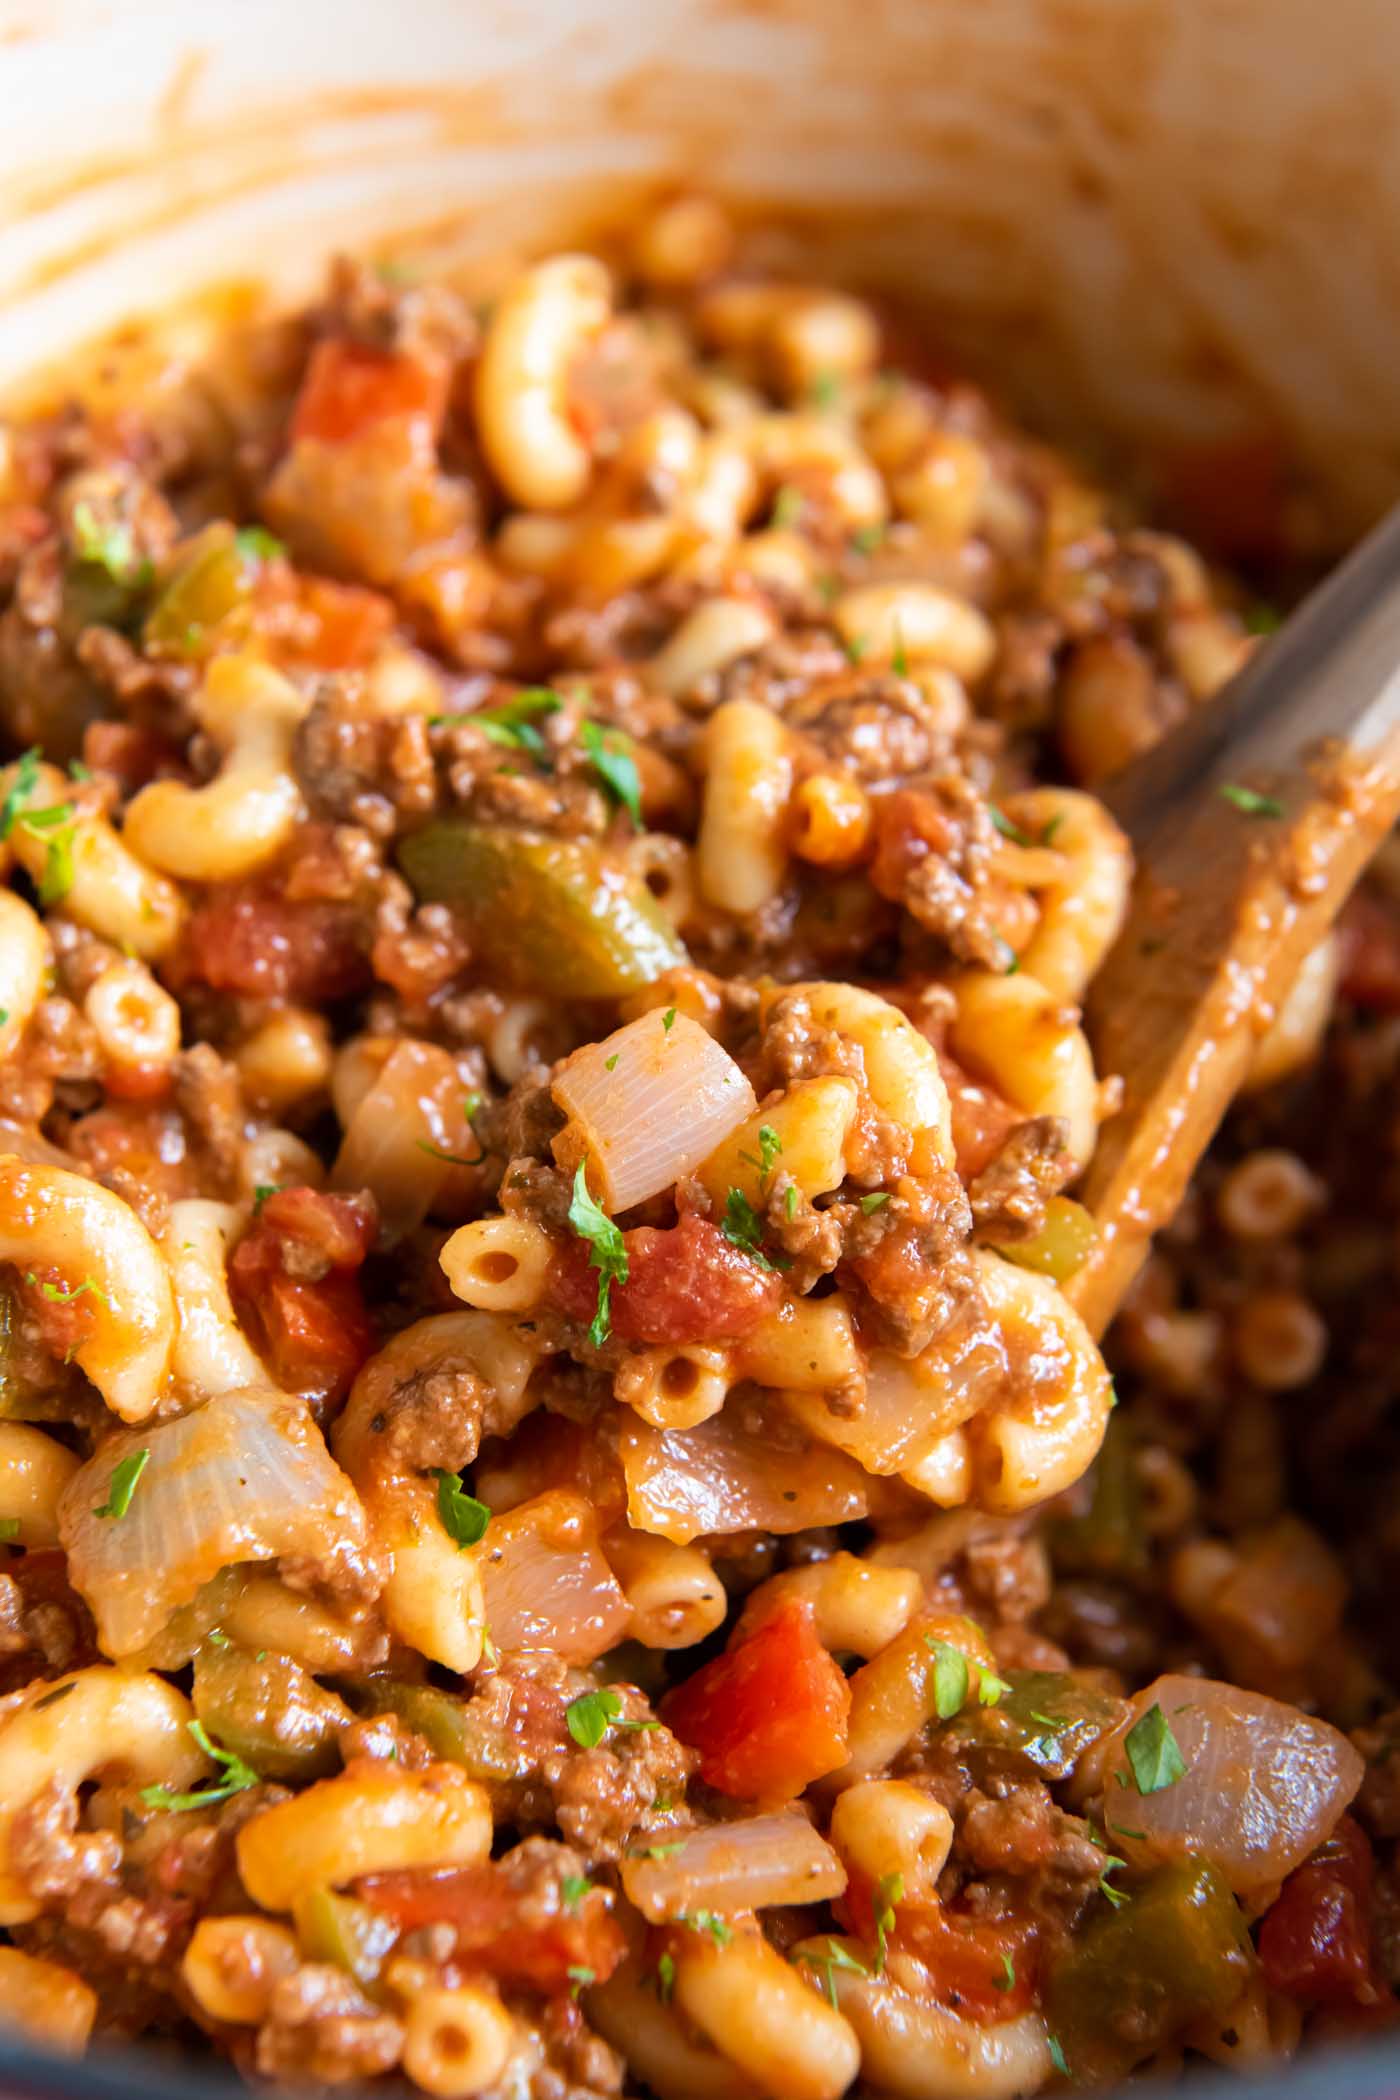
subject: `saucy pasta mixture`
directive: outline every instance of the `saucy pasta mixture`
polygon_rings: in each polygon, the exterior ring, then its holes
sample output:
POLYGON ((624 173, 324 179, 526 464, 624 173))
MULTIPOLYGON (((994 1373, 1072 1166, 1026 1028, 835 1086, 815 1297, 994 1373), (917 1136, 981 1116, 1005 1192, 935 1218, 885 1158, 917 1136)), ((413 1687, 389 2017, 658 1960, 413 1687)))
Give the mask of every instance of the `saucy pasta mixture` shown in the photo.
POLYGON ((1387 1363, 1395 1342, 1400 938, 1383 865, 1262 1046, 1254 1086, 1115 1332, 1117 1387, 1073 1300, 1095 1227, 1073 1192, 1119 1089, 1095 1064, 1078 1007, 1125 911, 1131 856, 1094 785, 1211 693, 1254 646, 1246 593, 1023 429, 875 304, 760 269, 714 205, 682 198, 602 257, 566 253, 520 268, 487 307, 394 270, 339 266, 313 311, 237 334, 209 367, 137 338, 116 345, 61 408, 0 432, 0 1304, 0 2013, 47 2043, 168 2035, 282 2084, 395 2080, 448 2100, 776 2100, 1024 2094, 1204 2057, 1236 2065, 1389 2018, 1397 1938, 1400 1719, 1385 1720, 1397 1558, 1387 1363))

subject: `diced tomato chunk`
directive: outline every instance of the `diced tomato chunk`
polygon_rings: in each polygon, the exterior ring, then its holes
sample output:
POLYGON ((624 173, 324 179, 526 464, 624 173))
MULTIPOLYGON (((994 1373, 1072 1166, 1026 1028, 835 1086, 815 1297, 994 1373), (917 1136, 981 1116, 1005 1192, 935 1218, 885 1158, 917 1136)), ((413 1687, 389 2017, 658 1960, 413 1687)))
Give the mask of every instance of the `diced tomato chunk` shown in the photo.
POLYGON ((375 1334, 355 1272, 372 1246, 376 1224, 369 1207, 356 1199, 324 1194, 308 1188, 289 1188, 268 1198, 256 1223, 235 1250, 228 1269, 235 1310, 281 1386, 314 1398, 340 1397, 375 1346, 375 1334))
POLYGON ((712 1660, 666 1697, 661 1711, 666 1723, 682 1741, 699 1751, 701 1777, 720 1792, 747 1800, 778 1802, 794 1797, 813 1781, 838 1768, 846 1759, 850 1691, 842 1672, 817 1637, 811 1606, 797 1601, 776 1612, 730 1651, 712 1660))
POLYGON ((299 595, 309 630, 298 652, 310 663, 328 670, 359 668, 369 660, 391 629, 395 619, 393 603, 380 592, 320 577, 306 576, 299 578, 299 595))
POLYGON ((1385 1992, 1375 1973, 1372 1915, 1373 1863, 1369 1843, 1353 1818, 1344 1817, 1329 1841, 1285 1881, 1281 1893, 1259 1927, 1258 1947, 1264 1974, 1270 1988, 1311 2005, 1335 2008, 1378 2003, 1385 1992))
POLYGON ((1386 905, 1377 897, 1361 889, 1351 897, 1338 923, 1340 954, 1340 988, 1343 998, 1367 1009, 1388 1014, 1400 1012, 1400 910, 1386 905))
POLYGON ((192 913, 174 976, 197 978, 216 988, 254 997, 303 999, 313 1003, 348 996, 365 987, 369 964, 360 943, 360 919, 352 906, 335 902, 287 899, 272 882, 221 885, 192 913))
POLYGON ((346 339, 326 338, 312 352, 292 416, 290 432, 292 443, 308 439, 330 444, 351 443, 376 425, 391 420, 424 419, 430 433, 436 435, 445 410, 448 387, 447 371, 404 353, 346 339))
MULTIPOLYGON (((746 1336, 779 1301, 781 1278, 734 1244, 709 1220, 687 1214, 671 1229, 635 1228, 624 1235, 629 1267, 628 1282, 612 1285, 612 1331, 623 1341, 660 1345, 730 1339, 746 1336)), ((591 1321, 596 1307, 598 1275, 589 1265, 589 1249, 580 1239, 562 1244, 554 1268, 554 1299, 560 1310, 579 1321, 591 1321)))
POLYGON ((504 1983, 548 1993, 568 1989, 572 1970, 589 1969, 595 1981, 604 1981, 622 1960, 627 1945, 601 1888, 589 1889, 570 1907, 563 1901, 553 1910, 514 1878, 509 1861, 438 1873, 408 1870, 369 1877, 358 1883, 358 1894, 395 1920, 406 1931, 430 1924, 447 1924, 456 1932, 456 1954, 465 1964, 484 1969, 504 1983))
POLYGON ((926 1968, 937 2001, 978 2022, 997 2023, 1025 2012, 1034 2001, 1038 1971, 1034 1925, 962 1915, 939 1904, 919 1906, 899 1906, 890 1945, 914 1955, 926 1968))
POLYGON ((976 1177, 996 1156, 1011 1130, 1024 1119, 1023 1114, 986 1082, 974 1079, 945 1049, 938 1048, 938 1057, 950 1104, 953 1142, 959 1176, 965 1183, 976 1177))

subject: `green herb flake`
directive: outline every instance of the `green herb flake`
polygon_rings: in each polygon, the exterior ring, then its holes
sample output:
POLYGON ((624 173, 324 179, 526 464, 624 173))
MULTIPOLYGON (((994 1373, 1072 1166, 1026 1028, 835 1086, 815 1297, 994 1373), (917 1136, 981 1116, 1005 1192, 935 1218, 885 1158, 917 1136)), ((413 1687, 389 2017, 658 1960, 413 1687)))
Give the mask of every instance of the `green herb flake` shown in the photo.
POLYGON ((978 1704, 983 1707, 994 1707, 1011 1694, 1013 1687, 1004 1679, 991 1670, 984 1668, 980 1670, 978 1689, 978 1704))
POLYGON ((570 1995, 576 2002, 582 1989, 593 1984, 596 1979, 596 1972, 588 1965, 570 1965, 566 1972, 571 1984, 570 1995))
POLYGON ((640 775, 632 751, 632 740, 621 731, 606 730, 596 722, 587 719, 581 724, 580 737, 592 768, 609 800, 616 806, 626 810, 635 830, 643 830, 640 775))
POLYGON ((209 1643, 221 1649, 229 1649, 233 1645, 228 1635, 220 1628, 216 1626, 210 1628, 205 1637, 209 1643))
POLYGON ((1033 846, 1034 842, 1028 834, 995 805, 988 805, 988 812, 993 826, 1000 835, 1016 845, 1028 848, 1033 846))
POLYGON ((878 1191, 862 1196, 859 1200, 859 1206, 863 1214, 870 1215, 881 1209, 891 1201, 891 1194, 886 1191, 878 1191))
POLYGON ((673 1956, 667 1951, 662 1953, 657 1962, 656 1975, 658 1996, 663 2004, 668 2004, 671 2000, 674 1988, 675 1974, 675 1964, 673 1956))
POLYGON ((1220 795, 1242 813, 1252 818, 1273 819, 1282 818, 1285 813, 1283 804, 1275 798, 1260 793, 1247 787, 1233 783, 1224 783, 1218 789, 1220 795))
POLYGON ((253 1194, 253 1216, 257 1216, 268 1199, 280 1191, 282 1185, 274 1184, 260 1184, 255 1186, 253 1194))
POLYGON ((685 1841, 681 1838, 670 1842, 648 1845, 633 1853, 633 1857, 656 1860, 663 1860, 674 1856, 683 1849, 685 1841))
POLYGON ((416 1144, 418 1149, 444 1163, 459 1167, 473 1167, 481 1163, 486 1157, 485 1150, 479 1147, 477 1153, 471 1156, 459 1155, 445 1149, 426 1139, 417 1139, 416 1144))
POLYGON ((619 1061, 619 1053, 615 1053, 605 1060, 605 1070, 611 1072, 615 1070, 619 1061))
POLYGON ((107 1502, 95 1507, 93 1513, 99 1518, 122 1519, 128 1513, 136 1487, 149 1462, 150 1452, 147 1446, 119 1461, 110 1475, 107 1502))
POLYGON ((241 528, 235 534, 235 544, 238 552, 245 557, 266 563, 281 559, 287 554, 285 544, 266 528, 258 524, 241 528))
POLYGON ((19 818, 20 828, 45 844, 45 860, 38 886, 40 904, 46 906, 60 901, 71 889, 74 877, 74 850, 76 809, 72 803, 60 803, 37 810, 24 810, 19 818))
POLYGON ((67 769, 70 777, 75 783, 80 784, 90 781, 93 777, 91 770, 79 760, 74 759, 69 762, 67 769))
POLYGON ((895 675, 906 679, 909 675, 909 666, 907 652, 902 630, 896 625, 894 637, 894 644, 891 660, 891 668, 895 675))
POLYGON ((629 1273, 628 1253, 621 1231, 596 1202, 588 1189, 585 1162, 581 1161, 576 1170, 568 1213, 568 1222, 577 1235, 590 1243, 590 1264, 598 1273, 596 1312, 589 1329, 589 1338, 595 1347, 601 1346, 610 1332, 610 1297, 612 1282, 626 1283, 629 1273))
POLYGON ((1050 847, 1065 820, 1064 812, 1058 812, 1048 820, 1042 829, 1040 837, 1040 844, 1044 847, 1050 847))
MULTIPOLYGON (((90 1275, 79 1284, 72 1288, 46 1281, 38 1286, 45 1301, 60 1304, 70 1304, 90 1294, 110 1312, 113 1308, 110 1297, 90 1275)), ((26 1272, 26 1283, 33 1285, 38 1281, 32 1272, 26 1272)))
POLYGON ((843 646, 848 660, 853 666, 859 665, 867 654, 870 646, 868 636, 858 635, 846 639, 843 646))
POLYGON ((796 1213, 800 1193, 796 1183, 790 1183, 785 1193, 784 1204, 785 1213, 788 1220, 792 1220, 796 1213))
POLYGON ((751 1203, 742 1190, 731 1187, 727 1195, 725 1215, 720 1227, 723 1236, 763 1268, 770 1271, 780 1266, 765 1254, 761 1247, 762 1225, 751 1203))
POLYGON ((1069 2077, 1068 2066, 1062 2046, 1057 2038, 1053 2034, 1047 2036, 1047 2047, 1053 2067, 1061 2077, 1069 2077))
POLYGON ((935 1710, 939 1720, 946 1720, 960 1712, 967 1699, 969 1687, 969 1669, 966 1657, 952 1645, 926 1634, 924 1638, 935 1659, 933 1675, 935 1710))
POLYGON ((570 1913, 577 1913, 581 1904, 594 1885, 587 1875, 568 1874, 561 1877, 560 1884, 560 1893, 565 1909, 570 1913))
POLYGON ((669 1008, 663 1013, 662 1020, 663 1032, 669 1034, 673 1028, 677 1014, 677 1010, 674 1006, 669 1008))
POLYGON ((491 1515, 490 1508, 466 1491, 459 1475, 442 1469, 433 1469, 437 1484, 437 1510, 444 1529, 461 1551, 476 1544, 485 1536, 491 1515))
POLYGON ((867 1977, 872 1973, 864 1964, 837 1941, 828 1938, 823 1949, 815 1948, 801 1950, 796 1958, 803 1964, 824 1972, 824 1990, 834 2010, 839 2007, 834 1975, 838 1970, 867 1977))
POLYGON ((1014 1988, 1016 1983, 1016 1972, 1014 1962, 1010 1954, 1004 1950, 1000 1956, 1001 1966, 1001 1975, 992 1979, 994 1988, 1002 1992, 1008 1992, 1014 1988))
POLYGON ((125 588, 144 588, 154 578, 154 566, 148 558, 138 554, 131 524, 124 519, 113 518, 104 522, 87 501, 79 501, 74 507, 72 517, 73 547, 78 560, 102 569, 113 582, 125 588))
POLYGON ((1154 1703, 1139 1719, 1127 1734, 1124 1745, 1137 1790, 1142 1796, 1164 1790, 1179 1781, 1188 1769, 1170 1725, 1160 1706, 1154 1703))
POLYGON ((196 1719, 187 1723, 188 1731, 198 1746, 220 1769, 220 1776, 189 1792, 176 1794, 163 1784, 142 1789, 140 1798, 144 1806, 174 1813, 198 1810, 218 1805, 235 1794, 258 1784, 259 1774, 235 1754, 221 1748, 212 1741, 201 1721, 196 1719))
POLYGON ((1132 1900, 1127 1893, 1111 1885, 1109 1877, 1117 1869, 1127 1864, 1120 1856, 1108 1854, 1097 1884, 1100 1893, 1117 1909, 1132 1900))
POLYGON ((863 556, 869 556, 875 553, 883 543, 886 528, 882 523, 874 522, 859 527, 850 535, 850 543, 853 550, 863 556))
POLYGON ((495 708, 484 709, 455 718, 478 728, 491 742, 503 747, 522 750, 543 761, 549 757, 549 748, 536 723, 559 712, 563 706, 562 698, 549 687, 525 688, 509 701, 495 708))
POLYGON ((601 1688, 581 1694, 566 1708, 565 1718, 567 1727, 574 1740, 581 1748, 590 1749, 598 1746, 609 1728, 622 1713, 621 1697, 611 1689, 601 1688))
POLYGON ((75 1678, 59 1684, 36 1700, 32 1711, 37 1712, 46 1711, 64 1700, 77 1689, 77 1681, 75 1678))
POLYGON ((758 1171, 762 1181, 766 1181, 771 1173, 775 1159, 783 1150, 782 1141, 777 1131, 770 1124, 762 1124, 759 1130, 759 1152, 757 1156, 745 1150, 740 1151, 739 1157, 758 1171))
POLYGON ((888 1935, 896 1923, 896 1906, 904 1898, 905 1886, 902 1874, 894 1872, 881 1876, 877 1884, 873 1909, 877 1948, 876 1974, 883 1974, 886 1964, 888 1935))
POLYGON ((827 411, 834 409, 841 399, 842 383, 838 374, 829 370, 823 370, 815 375, 810 388, 810 398, 813 405, 820 410, 827 411))
POLYGON ((0 804, 0 841, 9 838, 20 812, 37 784, 41 752, 40 747, 35 746, 24 752, 15 763, 7 790, 0 804))
POLYGON ((732 1929, 725 1919, 708 1909, 699 1909, 692 1912, 681 1913, 676 1921, 693 1931, 708 1934, 718 1947, 728 1946, 733 1937, 732 1929))

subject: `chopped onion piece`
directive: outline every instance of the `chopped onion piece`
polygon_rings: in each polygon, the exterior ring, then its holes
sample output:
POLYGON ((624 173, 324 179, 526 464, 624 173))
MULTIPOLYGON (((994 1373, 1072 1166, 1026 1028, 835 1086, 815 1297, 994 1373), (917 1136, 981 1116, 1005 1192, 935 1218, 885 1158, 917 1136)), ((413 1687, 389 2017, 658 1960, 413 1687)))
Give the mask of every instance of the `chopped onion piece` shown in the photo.
POLYGON ((1289 1875, 1329 1835, 1360 1785, 1364 1761, 1343 1735, 1328 1724, 1289 1705, 1223 1682, 1170 1674, 1136 1694, 1125 1720, 1094 1756, 1094 1770, 1102 1780, 1104 1825, 1111 1848, 1135 1864, 1203 1856, 1217 1865, 1240 1897, 1262 1894, 1289 1875), (1155 1706, 1159 1707, 1187 1767, 1180 1779, 1143 1794, 1136 1783, 1125 1744, 1127 1733, 1155 1706))
POLYGON ((377 1199, 383 1236, 392 1241, 423 1222, 456 1163, 473 1164, 480 1152, 465 1111, 465 1081, 451 1056, 442 1047, 405 1037, 394 1048, 348 1122, 331 1177, 331 1187, 349 1192, 368 1188, 377 1199))
POLYGON ((1008 1374, 1008 1356, 999 1328, 987 1319, 985 1309, 976 1303, 966 1316, 953 1321, 917 1359, 903 1359, 884 1349, 872 1350, 867 1367, 864 1406, 856 1414, 840 1415, 829 1409, 820 1393, 785 1391, 784 1404, 810 1435, 852 1456, 868 1472, 882 1475, 905 1474, 917 1468, 950 1432, 1001 1397, 1008 1374))
POLYGON ((534 1497, 502 1517, 493 1517, 476 1553, 482 1582, 487 1630, 500 1651, 534 1648, 550 1649, 575 1666, 592 1662, 624 1637, 631 1617, 630 1606, 599 1546, 597 1512, 580 1494, 554 1490, 534 1497))
POLYGON ((292 1556, 322 1564, 329 1580, 354 1573, 366 1553, 367 1529, 363 1509, 349 1481, 333 1461, 304 1401, 267 1389, 250 1389, 217 1397, 182 1417, 109 1436, 73 1478, 59 1502, 59 1529, 69 1560, 69 1577, 94 1614, 103 1651, 114 1658, 132 1654, 156 1638, 177 1608, 189 1604, 203 1585, 229 1565, 292 1556), (149 1453, 123 1515, 99 1516, 94 1512, 108 1503, 114 1468, 149 1453))
POLYGON ((618 1442, 628 1490, 628 1518, 633 1527, 686 1545, 698 1536, 753 1529, 786 1534, 813 1526, 837 1524, 869 1515, 875 1484, 853 1460, 832 1448, 811 1442, 776 1412, 740 1428, 728 1409, 687 1430, 659 1430, 636 1418, 623 1423, 618 1442))
POLYGON ((653 1009, 608 1036, 573 1053, 557 1072, 550 1091, 571 1124, 554 1146, 561 1163, 572 1168, 585 1155, 596 1170, 598 1194, 609 1213, 623 1212, 693 1172, 757 1106, 752 1086, 736 1063, 703 1027, 675 1009, 653 1009))
POLYGON ((837 1854, 802 1815, 784 1812, 725 1823, 691 1833, 674 1853, 668 1844, 661 1857, 634 1856, 624 1860, 620 1873, 629 1899, 650 1923, 659 1924, 700 1908, 728 1916, 778 1905, 796 1905, 828 1901, 844 1892, 848 1878, 837 1854))

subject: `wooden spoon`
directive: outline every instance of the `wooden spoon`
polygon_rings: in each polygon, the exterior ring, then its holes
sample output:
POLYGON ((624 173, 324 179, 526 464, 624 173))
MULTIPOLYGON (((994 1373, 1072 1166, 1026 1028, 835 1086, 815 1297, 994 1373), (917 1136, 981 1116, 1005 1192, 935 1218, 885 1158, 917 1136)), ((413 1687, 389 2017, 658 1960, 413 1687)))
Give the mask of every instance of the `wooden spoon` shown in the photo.
POLYGON ((1103 797, 1133 841, 1138 869, 1128 921, 1090 991, 1085 1012, 1100 1072, 1122 1075, 1123 1109, 1104 1125, 1080 1195, 1099 1225, 1092 1257, 1065 1287, 1095 1334, 1102 1333, 1145 1257, 1153 1234, 1169 1220, 1247 1069, 1252 1052, 1309 953, 1324 935, 1373 852, 1400 814, 1400 508, 1388 517, 1227 686, 1167 739, 1108 783, 1103 797))

